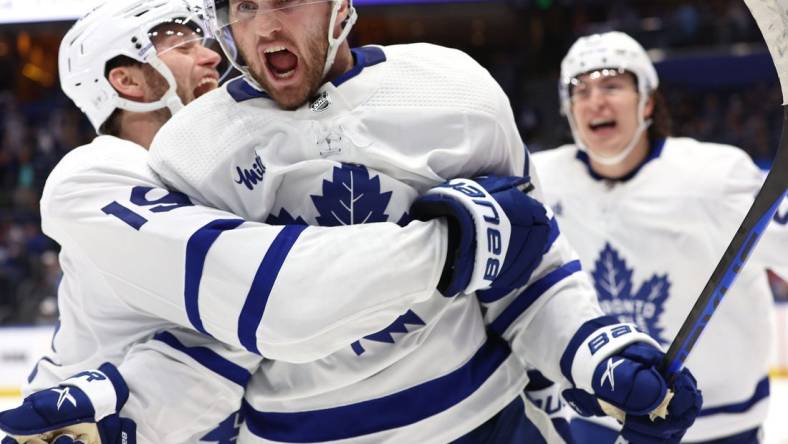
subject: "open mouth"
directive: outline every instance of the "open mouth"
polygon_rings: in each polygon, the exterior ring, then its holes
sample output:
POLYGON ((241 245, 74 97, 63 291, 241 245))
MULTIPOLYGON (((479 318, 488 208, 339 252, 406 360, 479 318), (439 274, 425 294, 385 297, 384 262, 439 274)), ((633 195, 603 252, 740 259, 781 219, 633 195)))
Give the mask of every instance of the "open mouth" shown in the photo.
POLYGON ((615 128, 617 125, 616 121, 611 119, 597 119, 590 122, 588 126, 591 131, 595 133, 606 130, 615 128))
POLYGON ((298 66, 298 57, 286 48, 284 47, 273 47, 265 49, 264 54, 267 68, 273 78, 280 80, 285 80, 291 78, 295 73, 298 66))
POLYGON ((209 76, 202 79, 194 89, 193 92, 194 98, 197 98, 218 87, 218 79, 209 76))

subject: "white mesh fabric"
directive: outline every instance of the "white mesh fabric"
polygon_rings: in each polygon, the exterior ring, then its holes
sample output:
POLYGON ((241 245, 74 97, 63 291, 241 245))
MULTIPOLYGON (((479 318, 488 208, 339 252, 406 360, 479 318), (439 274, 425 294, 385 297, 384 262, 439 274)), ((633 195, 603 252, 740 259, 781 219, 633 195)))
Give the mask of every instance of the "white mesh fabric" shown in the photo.
POLYGON ((405 108, 423 107, 428 108, 447 108, 459 111, 473 111, 496 115, 497 106, 496 98, 500 97, 500 92, 495 90, 497 84, 491 81, 490 74, 468 56, 459 51, 426 44, 415 44, 411 45, 398 45, 386 47, 387 62, 386 71, 380 88, 365 105, 370 107, 405 108))
MULTIPOLYGON (((185 112, 178 113, 158 133, 152 145, 150 161, 151 165, 165 180, 168 185, 194 197, 199 197, 202 203, 206 203, 205 188, 200 186, 216 171, 217 167, 239 147, 247 144, 249 140, 248 131, 238 130, 244 126, 228 124, 241 116, 243 106, 236 103, 221 89, 211 93, 192 103, 185 112), (185 145, 189 149, 175 149, 171 147, 185 145), (205 141, 222 141, 222 143, 205 143, 205 141)), ((209 202, 215 206, 222 202, 209 202)), ((227 209, 227 205, 222 205, 218 208, 227 209)))

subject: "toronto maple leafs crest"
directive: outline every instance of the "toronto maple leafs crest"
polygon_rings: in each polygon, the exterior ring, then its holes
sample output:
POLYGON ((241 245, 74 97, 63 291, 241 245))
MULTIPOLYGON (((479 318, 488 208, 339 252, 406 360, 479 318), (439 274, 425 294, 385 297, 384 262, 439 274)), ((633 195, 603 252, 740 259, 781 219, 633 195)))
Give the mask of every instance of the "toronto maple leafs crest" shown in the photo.
POLYGON ((595 267, 592 273, 600 304, 605 313, 618 317, 621 322, 632 322, 642 331, 646 332, 661 343, 666 345, 670 342, 663 336, 663 328, 659 327, 659 322, 664 310, 664 304, 669 294, 670 284, 667 274, 661 275, 655 274, 643 282, 635 292, 632 280, 633 269, 627 267, 627 261, 607 242, 595 263, 595 267))
MULTIPOLYGON (((316 212, 314 218, 308 214, 298 214, 283 207, 277 214, 271 213, 265 222, 272 225, 310 225, 309 221, 314 220, 313 225, 328 227, 395 221, 401 226, 407 225, 410 221, 409 213, 400 209, 400 214, 388 208, 394 191, 383 191, 380 176, 372 174, 364 165, 342 163, 332 169, 331 179, 323 179, 320 188, 321 194, 310 194, 311 202, 316 212), (393 220, 390 212, 396 213, 393 220)), ((426 324, 414 311, 408 311, 386 328, 355 342, 351 346, 354 352, 359 356, 365 353, 364 342, 371 341, 377 343, 394 344, 396 339, 392 334, 403 334, 411 332, 426 324)))
MULTIPOLYGON (((392 191, 382 191, 381 182, 379 175, 371 175, 369 170, 362 165, 344 163, 333 168, 331 180, 323 179, 321 186, 321 194, 309 195, 317 215, 314 219, 316 225, 329 227, 390 221, 391 217, 387 211, 392 195, 392 191)), ((293 224, 306 225, 310 219, 309 215, 294 214, 284 208, 277 214, 271 214, 265 222, 276 225, 293 224)), ((406 225, 410 220, 406 211, 395 220, 399 225, 406 225)))

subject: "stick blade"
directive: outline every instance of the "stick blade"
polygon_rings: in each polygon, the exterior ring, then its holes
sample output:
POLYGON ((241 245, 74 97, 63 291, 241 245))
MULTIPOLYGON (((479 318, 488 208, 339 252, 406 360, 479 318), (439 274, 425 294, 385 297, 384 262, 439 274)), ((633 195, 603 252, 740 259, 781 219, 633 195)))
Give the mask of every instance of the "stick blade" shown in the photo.
POLYGON ((788 0, 744 0, 756 21, 766 42, 775 65, 781 85, 784 105, 788 104, 788 0))

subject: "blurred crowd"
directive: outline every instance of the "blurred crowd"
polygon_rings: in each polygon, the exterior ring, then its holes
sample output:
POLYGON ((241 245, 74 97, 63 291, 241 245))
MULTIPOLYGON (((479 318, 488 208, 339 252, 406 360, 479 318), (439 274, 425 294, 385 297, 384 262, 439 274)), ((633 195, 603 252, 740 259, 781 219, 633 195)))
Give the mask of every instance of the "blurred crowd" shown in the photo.
POLYGON ((60 269, 57 258, 58 246, 41 232, 38 204, 46 177, 61 157, 71 149, 93 138, 92 130, 84 123, 80 113, 61 96, 55 95, 55 99, 22 104, 8 91, 0 91, 0 324, 53 322, 57 318, 56 291, 60 275, 60 269))
MULTIPOLYGON (((0 29, 0 135, 0 325, 50 323, 57 318, 56 291, 61 272, 57 258, 58 246, 41 233, 38 204, 45 179, 58 160, 71 149, 92 140, 94 133, 84 117, 60 92, 56 81, 28 67, 37 56, 43 65, 55 58, 57 38, 47 37, 38 56, 28 48, 28 54, 11 38, 17 31, 0 29)), ((532 150, 546 149, 571 140, 568 127, 558 113, 556 74, 561 58, 577 35, 616 28, 631 33, 648 48, 684 52, 701 47, 709 52, 738 43, 757 42, 761 37, 741 0, 676 1, 542 0, 509 0, 509 6, 528 38, 512 46, 498 47, 485 51, 483 47, 464 48, 487 66, 509 94, 524 138, 532 150)), ((782 125, 781 94, 775 75, 772 82, 755 81, 701 89, 679 82, 663 81, 663 88, 673 119, 673 134, 736 145, 746 150, 761 167, 768 168, 778 142, 782 125)), ((788 301, 788 284, 772 274, 770 280, 778 300, 788 301)))

